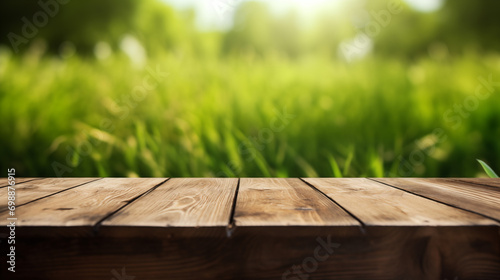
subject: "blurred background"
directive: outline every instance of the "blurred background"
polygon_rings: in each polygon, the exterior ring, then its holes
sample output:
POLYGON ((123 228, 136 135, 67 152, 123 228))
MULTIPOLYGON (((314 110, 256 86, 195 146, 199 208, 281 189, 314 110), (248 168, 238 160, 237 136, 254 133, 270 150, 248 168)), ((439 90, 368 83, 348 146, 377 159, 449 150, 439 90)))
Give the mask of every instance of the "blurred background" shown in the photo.
POLYGON ((73 177, 78 176, 258 176, 295 177, 299 176, 456 177, 485 176, 475 158, 483 159, 496 170, 500 170, 500 16, 500 1, 438 0, 335 0, 292 0, 254 1, 232 0, 106 0, 51 0, 25 1, 2 1, 0 5, 0 139, 1 169, 15 168, 17 176, 73 177))

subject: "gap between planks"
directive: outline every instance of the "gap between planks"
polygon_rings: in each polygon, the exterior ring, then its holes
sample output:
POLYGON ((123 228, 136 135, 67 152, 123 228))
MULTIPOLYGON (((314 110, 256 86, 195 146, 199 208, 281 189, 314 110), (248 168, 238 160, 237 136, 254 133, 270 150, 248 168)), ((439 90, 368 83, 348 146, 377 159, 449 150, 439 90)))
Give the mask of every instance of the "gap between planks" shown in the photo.
MULTIPOLYGON (((16 208, 21 207, 34 202, 51 197, 58 194, 90 183, 95 182, 103 178, 69 178, 78 181, 82 181, 74 185, 70 185, 64 186, 64 184, 62 186, 58 186, 55 191, 47 192, 47 188, 42 189, 40 194, 35 196, 34 193, 29 200, 19 195, 24 188, 30 188, 29 185, 31 184, 25 184, 16 189, 16 202, 17 203, 16 208), (17 201, 22 200, 27 200, 21 203, 17 202, 17 201)), ((37 180, 36 184, 37 183, 42 182, 42 186, 47 183, 49 190, 53 180, 57 180, 60 178, 42 178, 40 179, 30 180, 22 183, 30 183, 33 181, 37 180)), ((7 206, 2 204, 4 202, 0 202, 0 213, 7 211, 7 206)), ((67 182, 62 182, 67 184, 67 182)))
MULTIPOLYGON (((24 178, 16 179, 15 184, 16 186, 21 184, 37 180, 40 180, 45 179, 40 177, 41 178, 24 178), (18 180, 23 180, 19 182, 18 181, 18 180)), ((2 182, 0 185, 0 189, 3 188, 10 186, 7 181, 6 183, 2 182)), ((1 178, 4 179, 8 179, 6 178, 1 178)))
POLYGON ((324 192, 320 190, 310 183, 306 181, 302 178, 299 178, 299 179, 314 190, 318 192, 325 197, 330 200, 338 206, 353 218, 358 221, 360 225, 360 229, 363 234, 366 234, 366 226, 364 222, 359 218, 344 207, 332 198, 324 193, 324 192))
POLYGON ((93 226, 93 230, 94 234, 98 233, 103 221, 104 221, 112 216, 135 201, 147 195, 152 192, 160 186, 164 184, 172 178, 167 178, 167 179, 159 183, 143 193, 135 197, 130 200, 125 204, 117 209, 106 216, 105 216, 100 220, 93 226))
POLYGON ((230 217, 229 222, 227 227, 226 228, 226 234, 228 238, 231 237, 236 227, 234 217, 236 209, 238 196, 241 178, 238 178, 238 180, 237 184, 233 198, 233 202, 230 217))
MULTIPOLYGON (((460 203, 450 201, 448 202, 443 199, 444 196, 434 194, 432 195, 419 193, 424 191, 420 191, 410 190, 403 186, 402 183, 398 183, 398 180, 414 180, 408 183, 416 183, 422 185, 426 187, 430 187, 434 183, 424 180, 431 180, 436 178, 423 178, 424 181, 418 181, 422 178, 368 178, 368 179, 385 185, 402 191, 417 196, 433 201, 443 204, 450 207, 455 208, 475 214, 495 221, 500 224, 500 219, 491 215, 488 215, 469 208, 475 208, 473 207, 465 207, 458 205, 460 203)), ((466 185, 475 185, 468 182, 460 181, 456 181, 466 185)), ((445 180, 440 178, 444 182, 441 182, 444 186, 445 180)), ((489 185, 484 186, 485 187, 493 187, 489 185)), ((476 184, 477 187, 482 185, 476 184)))

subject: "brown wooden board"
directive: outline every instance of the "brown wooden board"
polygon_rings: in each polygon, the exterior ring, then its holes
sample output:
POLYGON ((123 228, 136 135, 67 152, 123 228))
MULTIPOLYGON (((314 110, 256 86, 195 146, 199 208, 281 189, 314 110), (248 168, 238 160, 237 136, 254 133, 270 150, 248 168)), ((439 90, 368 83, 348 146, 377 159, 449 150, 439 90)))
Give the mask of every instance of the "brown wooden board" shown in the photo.
MULTIPOLYGON (((15 197, 16 207, 19 207, 23 205, 55 194, 72 188, 86 184, 93 181, 98 180, 98 178, 47 178, 45 179, 29 181, 15 186, 15 197)), ((7 210, 7 206, 8 188, 0 189, 0 213, 7 210)))
POLYGON ((24 239, 17 246, 18 259, 15 274, 6 272, 6 254, 0 254, 0 279, 44 279, 57 280, 70 278, 74 280, 103 279, 141 279, 308 279, 497 279, 500 274, 500 240, 497 227, 368 227, 364 234, 354 227, 239 227, 231 237, 195 238, 176 237, 150 238, 107 238, 103 237, 24 239), (294 236, 295 231, 308 231, 309 235, 294 236))
POLYGON ((489 186, 496 187, 500 188, 500 178, 459 178, 453 180, 469 183, 489 186))
POLYGON ((374 178, 373 180, 387 184, 422 196, 431 199, 456 207, 480 214, 500 222, 500 192, 496 191, 489 187, 485 187, 478 185, 472 186, 469 184, 447 180, 430 178, 426 179, 414 178, 374 178))
POLYGON ((173 178, 144 197, 122 209, 122 210, 102 222, 102 226, 129 226, 162 227, 226 227, 229 223, 232 207, 238 183, 238 179, 234 178, 173 178))
POLYGON ((365 225, 387 226, 391 225, 404 226, 448 226, 471 225, 499 225, 496 221, 488 218, 417 196, 407 192, 370 180, 362 178, 304 178, 304 180, 312 185, 335 201, 355 216, 359 218, 365 225))
MULTIPOLYGON (((17 222, 18 226, 23 226, 27 227, 38 226, 63 227, 68 226, 93 226, 98 222, 142 194, 165 181, 165 178, 105 178, 74 188, 68 190, 17 208, 16 211, 17 222)), ((0 215, 0 221, 5 221, 8 216, 8 212, 2 212, 0 215)))
POLYGON ((325 226, 330 225, 347 226, 360 225, 360 223, 341 208, 325 196, 298 179, 291 178, 287 179, 255 178, 241 178, 240 183, 234 218, 236 226, 325 226))
MULTIPOLYGON (((14 181, 16 185, 19 184, 24 183, 30 181, 43 179, 41 178, 22 178, 14 177, 15 179, 14 181)), ((0 178, 0 188, 3 188, 10 185, 9 184, 8 178, 0 178)))

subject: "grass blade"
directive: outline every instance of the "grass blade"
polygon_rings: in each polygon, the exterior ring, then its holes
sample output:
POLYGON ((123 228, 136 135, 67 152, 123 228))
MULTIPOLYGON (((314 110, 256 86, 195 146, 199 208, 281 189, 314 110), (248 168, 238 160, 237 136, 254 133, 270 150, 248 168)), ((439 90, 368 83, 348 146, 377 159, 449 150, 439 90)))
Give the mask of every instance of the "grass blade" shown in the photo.
POLYGON ((493 169, 487 165, 484 161, 478 159, 478 161, 482 166, 488 176, 492 178, 499 178, 497 174, 493 171, 493 169))
POLYGON ((331 154, 330 156, 329 154, 328 159, 330 163, 330 167, 331 166, 334 177, 340 178, 343 177, 339 167, 335 159, 331 154))

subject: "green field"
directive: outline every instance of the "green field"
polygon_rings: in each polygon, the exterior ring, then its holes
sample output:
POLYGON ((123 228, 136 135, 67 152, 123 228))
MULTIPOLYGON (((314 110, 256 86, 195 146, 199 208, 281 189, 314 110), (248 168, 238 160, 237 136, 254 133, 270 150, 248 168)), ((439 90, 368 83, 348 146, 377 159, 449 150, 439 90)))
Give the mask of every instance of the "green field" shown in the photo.
POLYGON ((105 60, 75 56, 66 59, 29 53, 23 56, 15 56, 3 51, 0 55, 0 117, 2 121, 0 148, 3 169, 15 167, 19 176, 298 176, 479 176, 483 173, 475 158, 485 159, 495 170, 500 170, 500 98, 495 80, 500 80, 500 56, 470 53, 458 58, 445 58, 441 61, 424 58, 409 62, 371 57, 351 64, 318 56, 307 56, 294 60, 277 55, 261 58, 255 56, 200 58, 177 52, 148 60, 142 67, 133 66, 125 55, 116 54, 105 60), (476 89, 483 84, 478 77, 493 81, 492 88, 482 87, 480 97, 475 97, 476 89), (464 106, 462 112, 454 106, 464 106))

